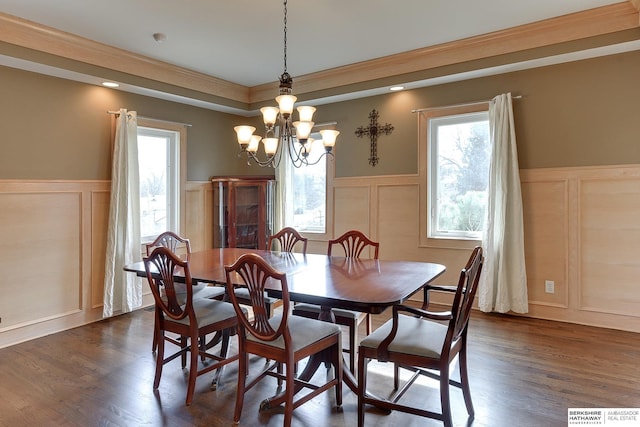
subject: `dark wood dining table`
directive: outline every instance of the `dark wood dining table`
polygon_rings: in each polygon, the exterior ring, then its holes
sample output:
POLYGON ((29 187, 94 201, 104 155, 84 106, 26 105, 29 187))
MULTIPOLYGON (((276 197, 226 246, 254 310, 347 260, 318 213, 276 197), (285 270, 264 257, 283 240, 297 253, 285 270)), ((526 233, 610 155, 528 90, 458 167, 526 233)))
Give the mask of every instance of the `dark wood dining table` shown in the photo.
MULTIPOLYGON (((242 254, 250 252, 259 254, 274 268, 287 274, 290 301, 311 303, 321 306, 320 320, 334 321, 332 309, 339 308, 377 314, 394 305, 403 303, 425 286, 444 273, 446 267, 440 264, 426 262, 359 259, 312 254, 291 253, 249 249, 231 248, 216 248, 191 253, 190 264, 192 278, 200 282, 222 285, 226 284, 224 265, 231 265, 242 254)), ((319 358, 312 358, 299 375, 300 379, 308 381, 324 361, 319 358)), ((343 372, 344 383, 357 394, 357 381, 349 369, 345 368, 343 372)), ((125 267, 126 271, 134 272, 140 276, 146 277, 143 261, 125 267)), ((271 297, 281 298, 281 290, 275 287, 265 289, 271 297)), ((278 403, 270 398, 272 404, 278 403)))

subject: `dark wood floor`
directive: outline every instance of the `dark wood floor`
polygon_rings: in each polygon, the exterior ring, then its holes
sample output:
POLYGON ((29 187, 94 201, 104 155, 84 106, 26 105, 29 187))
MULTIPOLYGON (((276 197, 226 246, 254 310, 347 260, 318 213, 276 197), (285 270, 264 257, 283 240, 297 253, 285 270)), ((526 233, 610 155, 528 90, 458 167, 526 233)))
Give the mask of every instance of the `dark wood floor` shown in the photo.
MULTIPOLYGON (((231 426, 235 394, 236 364, 229 366, 217 391, 209 391, 210 375, 198 378, 193 405, 185 408, 185 375, 176 360, 166 367, 158 393, 152 390, 154 359, 151 350, 152 311, 140 311, 0 350, 0 426, 231 426)), ((531 319, 474 313, 470 328, 470 380, 476 415, 472 425, 486 427, 566 426, 568 407, 640 407, 640 334, 531 319)), ((356 397, 345 387, 343 412, 336 412, 333 393, 326 393, 294 411, 294 426, 328 426, 342 427, 356 425, 356 397)), ((275 381, 270 379, 247 394, 241 426, 277 426, 282 424, 282 415, 277 409, 264 413, 257 412, 260 401, 275 390, 275 381)), ((366 426, 441 426, 440 422, 394 412, 388 416, 368 407, 366 426)), ((415 402, 421 400, 432 409, 439 409, 438 392, 433 383, 423 382, 405 397, 415 402)), ((388 366, 377 365, 371 368, 370 386, 380 395, 389 387, 388 366)), ((461 394, 457 390, 451 393, 455 425, 466 425, 467 421, 461 394)), ((385 319, 383 315, 376 318, 375 325, 385 319)))

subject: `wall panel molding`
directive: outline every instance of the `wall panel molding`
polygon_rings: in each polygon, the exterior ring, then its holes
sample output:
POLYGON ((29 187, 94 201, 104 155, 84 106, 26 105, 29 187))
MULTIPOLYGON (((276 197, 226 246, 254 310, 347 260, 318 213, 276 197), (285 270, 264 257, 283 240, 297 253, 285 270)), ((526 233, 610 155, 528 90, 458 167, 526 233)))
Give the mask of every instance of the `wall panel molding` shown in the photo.
POLYGON ((525 214, 525 238, 530 301, 528 316, 640 332, 640 283, 637 279, 640 274, 640 229, 637 219, 640 208, 640 165, 615 165, 609 166, 521 170, 525 214), (556 294, 544 294, 544 280, 562 276, 566 284, 556 282, 556 294), (567 272, 561 272, 561 265, 565 266, 567 272), (563 297, 557 296, 559 290, 563 297))
MULTIPOLYGON (((6 237, 0 245, 0 267, 6 274, 0 285, 3 297, 0 301, 0 348, 53 333, 94 322, 102 319, 102 286, 104 274, 104 258, 110 186, 110 181, 54 181, 0 180, 0 232, 6 237)), ((151 304, 148 297, 143 299, 145 305, 151 304)))

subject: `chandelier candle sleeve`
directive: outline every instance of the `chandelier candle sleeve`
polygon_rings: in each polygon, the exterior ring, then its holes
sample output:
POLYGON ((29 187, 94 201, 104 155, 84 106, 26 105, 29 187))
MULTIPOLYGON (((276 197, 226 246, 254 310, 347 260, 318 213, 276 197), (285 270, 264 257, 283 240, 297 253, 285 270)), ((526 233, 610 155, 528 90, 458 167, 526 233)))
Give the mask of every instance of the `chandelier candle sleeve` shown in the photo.
POLYGON ((248 146, 246 150, 253 153, 256 153, 259 147, 259 142, 263 138, 257 135, 252 135, 248 146))
POLYGON ((233 127, 237 134, 238 142, 243 149, 246 149, 250 144, 253 132, 255 131, 255 127, 243 125, 239 126, 233 127))

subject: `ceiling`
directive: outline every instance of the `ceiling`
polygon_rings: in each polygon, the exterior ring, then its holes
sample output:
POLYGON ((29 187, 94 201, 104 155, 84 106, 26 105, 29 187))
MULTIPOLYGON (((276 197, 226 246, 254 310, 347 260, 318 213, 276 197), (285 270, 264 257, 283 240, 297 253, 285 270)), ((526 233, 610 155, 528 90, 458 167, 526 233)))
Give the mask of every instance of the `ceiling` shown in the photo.
MULTIPOLYGON (((278 0, 235 0, 231 1, 191 0, 182 2, 162 0, 55 0, 0 0, 0 12, 189 70, 249 88, 274 82, 283 70, 283 3, 278 0), (153 33, 163 33, 167 38, 161 42, 154 40, 153 33)), ((291 0, 288 5, 287 53, 288 71, 294 78, 405 52, 485 34, 555 17, 620 2, 620 0, 493 0, 475 1, 453 0, 404 0, 397 2, 374 0, 291 0)))

